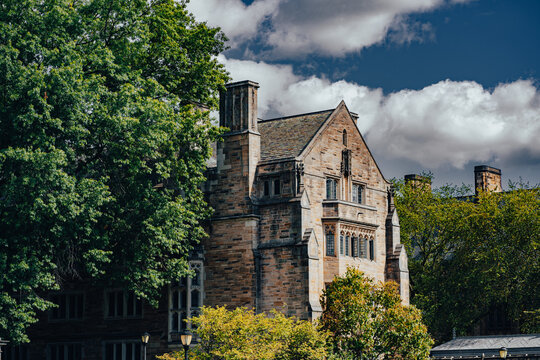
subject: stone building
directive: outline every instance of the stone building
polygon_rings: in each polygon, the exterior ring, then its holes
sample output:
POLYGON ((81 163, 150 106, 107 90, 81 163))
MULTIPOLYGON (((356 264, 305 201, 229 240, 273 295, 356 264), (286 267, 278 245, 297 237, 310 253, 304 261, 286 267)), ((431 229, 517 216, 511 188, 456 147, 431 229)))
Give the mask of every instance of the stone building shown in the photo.
POLYGON ((53 296, 60 307, 43 316, 30 332, 31 346, 11 349, 7 359, 30 359, 69 360, 75 359, 138 360, 141 352, 140 335, 147 330, 151 336, 147 351, 151 356, 180 348, 178 334, 186 325, 184 319, 197 313, 201 305, 247 306, 261 312, 273 309, 304 319, 316 319, 321 313, 320 296, 326 284, 352 265, 379 281, 396 281, 399 285, 403 303, 409 302, 409 285, 406 253, 399 241, 399 222, 393 203, 390 184, 383 176, 356 125, 357 115, 349 111, 343 101, 334 109, 261 121, 257 116, 258 83, 244 81, 227 85, 220 102, 220 125, 231 129, 217 145, 214 159, 210 162, 204 187, 209 203, 216 210, 208 223, 208 238, 191 254, 190 265, 197 275, 192 278, 185 278, 165 289, 157 310, 143 303, 122 289, 104 289, 78 285, 53 296))

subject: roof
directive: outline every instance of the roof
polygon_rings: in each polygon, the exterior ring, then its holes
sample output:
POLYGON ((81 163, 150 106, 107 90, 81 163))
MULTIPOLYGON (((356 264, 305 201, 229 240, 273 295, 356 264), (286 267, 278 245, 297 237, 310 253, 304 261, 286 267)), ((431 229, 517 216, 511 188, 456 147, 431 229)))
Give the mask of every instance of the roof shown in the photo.
POLYGON ((509 356, 522 355, 526 354, 531 355, 540 355, 540 334, 525 334, 521 335, 507 335, 485 336, 460 337, 438 346, 431 350, 432 357, 440 359, 452 357, 457 358, 461 357, 466 358, 482 357, 483 354, 486 358, 495 355, 498 357, 498 352, 501 347, 507 347, 509 356))
POLYGON ((334 109, 317 112, 266 120, 259 120, 258 125, 258 129, 261 136, 261 161, 274 160, 294 157, 298 156, 328 118, 333 113, 334 109))

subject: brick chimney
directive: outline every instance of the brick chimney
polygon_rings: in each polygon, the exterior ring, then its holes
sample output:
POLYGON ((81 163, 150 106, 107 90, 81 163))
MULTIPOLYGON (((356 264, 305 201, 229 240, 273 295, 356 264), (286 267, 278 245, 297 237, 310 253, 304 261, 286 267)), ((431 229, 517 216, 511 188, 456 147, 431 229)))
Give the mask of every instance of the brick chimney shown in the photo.
POLYGON ((404 176, 405 183, 411 183, 412 186, 417 187, 424 187, 426 191, 427 190, 431 191, 431 180, 429 177, 423 176, 416 174, 409 174, 404 176))
POLYGON ((484 165, 475 166, 474 170, 475 178, 475 193, 478 194, 478 190, 498 192, 502 192, 501 177, 501 170, 490 166, 484 165))

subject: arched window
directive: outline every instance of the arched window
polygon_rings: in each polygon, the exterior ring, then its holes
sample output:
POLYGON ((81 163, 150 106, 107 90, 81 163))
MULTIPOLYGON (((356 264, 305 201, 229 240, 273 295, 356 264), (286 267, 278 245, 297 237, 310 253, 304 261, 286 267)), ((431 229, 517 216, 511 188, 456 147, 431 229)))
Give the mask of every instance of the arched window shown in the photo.
POLYGON ((346 146, 348 145, 347 133, 345 129, 343 131, 343 145, 346 146))

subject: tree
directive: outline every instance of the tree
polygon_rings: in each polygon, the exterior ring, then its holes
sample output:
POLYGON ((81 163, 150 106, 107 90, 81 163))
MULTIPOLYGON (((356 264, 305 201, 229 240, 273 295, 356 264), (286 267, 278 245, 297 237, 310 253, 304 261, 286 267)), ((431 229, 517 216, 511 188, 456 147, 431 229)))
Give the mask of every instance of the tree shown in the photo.
POLYGON ((207 104, 211 109, 217 107, 217 94, 229 77, 215 58, 224 48, 225 37, 219 30, 198 22, 186 11, 185 3, 168 0, 5 0, 0 3, 0 336, 16 343, 28 340, 24 329, 36 319, 36 312, 54 306, 43 297, 43 291, 60 288, 63 282, 81 278, 123 285, 155 304, 162 286, 188 272, 186 256, 191 246, 205 234, 199 222, 210 214, 199 186, 204 179, 205 162, 211 153, 210 144, 221 132, 210 123, 208 112, 200 111, 192 104, 207 104))
POLYGON ((335 358, 350 359, 427 359, 432 342, 426 327, 422 324, 420 311, 413 306, 402 306, 397 286, 394 282, 377 284, 357 269, 349 268, 344 276, 335 278, 327 287, 321 298, 323 310, 320 325, 323 330, 329 332, 335 358))
MULTIPOLYGON (((190 319, 197 330, 197 334, 200 338, 199 344, 193 348, 190 358, 200 360, 309 360, 324 359, 326 355, 326 333, 317 331, 316 327, 310 322, 287 317, 276 311, 271 312, 269 316, 263 313, 255 315, 252 310, 240 308, 230 311, 223 307, 203 307, 201 315, 190 319)), ((183 359, 184 355, 180 352, 163 355, 160 359, 166 360, 183 359)))
POLYGON ((470 190, 463 187, 445 186, 432 192, 427 187, 412 183, 397 182, 396 205, 400 219, 402 243, 406 244, 409 254, 415 254, 409 260, 409 265, 412 289, 412 302, 422 310, 431 333, 440 341, 448 339, 454 327, 460 335, 470 332, 477 323, 495 308, 505 309, 510 319, 521 323, 523 331, 539 331, 537 311, 540 307, 540 291, 537 285, 540 274, 540 255, 539 251, 540 227, 540 188, 528 189, 522 184, 511 184, 509 192, 497 193, 480 191, 477 196, 463 196, 470 190))

